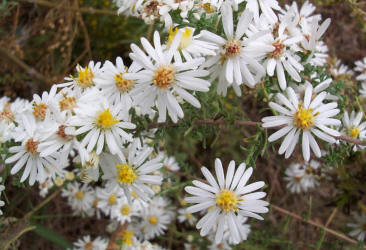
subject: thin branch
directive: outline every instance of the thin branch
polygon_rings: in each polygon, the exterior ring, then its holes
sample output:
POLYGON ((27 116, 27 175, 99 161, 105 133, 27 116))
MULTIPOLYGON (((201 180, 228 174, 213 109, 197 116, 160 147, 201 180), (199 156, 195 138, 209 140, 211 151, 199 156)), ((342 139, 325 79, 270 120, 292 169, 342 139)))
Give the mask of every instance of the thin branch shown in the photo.
MULTIPOLYGON (((195 120, 193 121, 193 125, 212 125, 216 126, 221 125, 228 125, 230 124, 226 121, 222 120, 216 120, 209 119, 205 120, 195 120)), ((342 140, 351 143, 359 145, 366 146, 366 141, 359 140, 357 139, 342 135, 340 136, 334 136, 330 135, 336 139, 342 140)), ((158 123, 153 123, 149 124, 148 129, 158 128, 163 127, 175 127, 179 126, 182 122, 175 123, 167 122, 160 122, 158 123)), ((233 125, 240 126, 260 126, 263 124, 260 122, 235 120, 237 121, 234 121, 233 125)), ((269 128, 267 129, 278 129, 282 127, 280 125, 279 127, 275 127, 269 128)))
MULTIPOLYGON (((353 244, 358 245, 358 243, 356 240, 352 239, 345 235, 341 233, 339 233, 334 230, 328 228, 322 225, 311 220, 307 220, 296 214, 282 208, 275 205, 271 204, 271 207, 275 210, 281 213, 285 214, 301 221, 309 224, 316 227, 320 228, 336 237, 353 244)), ((362 248, 366 249, 366 245, 362 248)))
POLYGON ((31 216, 45 205, 50 201, 56 197, 61 191, 61 189, 59 189, 57 190, 50 195, 44 200, 33 209, 29 212, 23 217, 23 220, 27 220, 30 219, 31 216))
POLYGON ((67 6, 58 4, 52 3, 48 1, 42 0, 21 0, 19 1, 32 3, 36 4, 41 5, 46 7, 57 8, 63 9, 69 11, 85 13, 90 14, 98 14, 115 16, 117 15, 117 11, 107 10, 96 9, 91 7, 86 7, 80 8, 67 6))

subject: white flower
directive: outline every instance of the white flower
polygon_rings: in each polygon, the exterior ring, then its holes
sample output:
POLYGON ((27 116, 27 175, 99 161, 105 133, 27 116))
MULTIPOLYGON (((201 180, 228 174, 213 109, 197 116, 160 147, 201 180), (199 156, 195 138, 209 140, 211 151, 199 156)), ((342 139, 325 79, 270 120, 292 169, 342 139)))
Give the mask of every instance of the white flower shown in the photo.
POLYGON ((366 57, 365 57, 361 60, 359 60, 355 62, 356 67, 355 65, 354 71, 360 72, 360 73, 356 78, 356 80, 361 81, 365 81, 366 79, 366 57))
POLYGON ((336 78, 337 77, 350 77, 354 75, 354 72, 346 65, 345 65, 338 59, 335 64, 336 65, 331 65, 331 69, 330 69, 332 76, 336 78))
POLYGON ((197 220, 197 218, 190 213, 187 212, 185 208, 182 208, 178 210, 178 219, 179 223, 182 223, 186 221, 192 226, 197 220))
POLYGON ((300 57, 294 53, 297 52, 301 49, 296 45, 303 39, 302 35, 298 35, 290 36, 285 32, 288 25, 287 21, 282 21, 279 25, 278 30, 278 34, 269 36, 266 36, 266 43, 273 46, 273 49, 267 53, 266 58, 265 65, 267 72, 268 76, 273 76, 275 71, 278 79, 279 85, 283 91, 287 85, 285 74, 285 69, 296 82, 301 82, 301 78, 299 74, 304 68, 300 61, 300 57))
POLYGON ((72 76, 64 78, 67 82, 60 84, 56 85, 58 88, 63 87, 68 87, 74 91, 78 95, 79 95, 84 91, 94 86, 95 84, 94 80, 95 78, 100 72, 101 63, 100 62, 94 63, 94 61, 90 61, 86 67, 84 68, 79 65, 76 66, 77 74, 77 76, 72 76))
POLYGON ((347 226, 352 228, 352 231, 348 234, 352 237, 354 237, 359 241, 363 241, 365 240, 366 232, 366 214, 364 213, 362 213, 360 217, 360 215, 354 214, 354 221, 357 223, 348 223, 347 226))
POLYGON ((233 86, 235 92, 239 97, 241 94, 240 85, 244 82, 250 87, 254 87, 257 82, 265 73, 263 66, 259 64, 255 55, 258 54, 262 54, 272 49, 272 46, 268 46, 261 42, 256 40, 259 35, 243 40, 243 37, 253 19, 253 14, 247 9, 240 15, 235 32, 234 29, 232 8, 224 3, 223 10, 222 21, 226 38, 221 37, 205 30, 201 32, 202 38, 216 44, 222 49, 217 54, 217 55, 208 59, 204 66, 210 68, 212 81, 218 78, 218 94, 226 95, 228 86, 233 86))
POLYGON ((163 162, 163 166, 165 167, 170 171, 179 171, 180 167, 174 156, 169 156, 171 157, 166 157, 163 162))
MULTIPOLYGON (((342 120, 344 129, 343 129, 342 133, 347 136, 349 136, 352 138, 364 140, 366 137, 366 122, 361 122, 363 115, 362 111, 357 113, 357 114, 353 111, 352 110, 350 117, 347 111, 345 111, 344 115, 342 120)), ((364 148, 364 146, 356 145, 353 148, 354 151, 357 151, 357 147, 364 148)))
POLYGON ((98 237, 93 240, 90 239, 92 238, 88 235, 84 236, 76 242, 73 243, 74 247, 73 250, 103 250, 107 249, 108 244, 108 240, 98 236, 98 237))
POLYGON ((140 237, 146 240, 152 239, 165 233, 163 232, 169 228, 167 226, 171 223, 172 219, 165 211, 164 209, 156 207, 157 206, 149 206, 148 208, 144 208, 142 211, 142 221, 138 226, 141 232, 140 233, 140 237))
POLYGON ((289 168, 287 168, 285 172, 286 176, 284 179, 288 182, 286 186, 292 193, 306 192, 310 189, 312 189, 319 185, 318 181, 319 177, 315 171, 320 167, 320 163, 314 160, 311 160, 310 163, 304 163, 306 164, 298 163, 291 163, 289 168))
POLYGON ((317 95, 313 95, 313 88, 311 85, 307 85, 305 91, 304 97, 299 100, 294 90, 290 87, 286 90, 288 97, 280 93, 276 96, 280 104, 270 101, 269 106, 281 114, 274 116, 266 117, 262 119, 264 129, 265 128, 284 126, 267 139, 271 142, 275 141, 284 136, 286 137, 283 141, 279 150, 279 154, 285 153, 285 158, 288 158, 292 153, 299 140, 300 134, 302 132, 302 147, 303 157, 307 162, 310 158, 310 147, 317 157, 321 157, 321 151, 313 135, 313 134, 321 139, 330 143, 336 143, 334 136, 340 136, 339 132, 327 126, 338 126, 341 124, 339 120, 331 118, 339 113, 339 109, 336 109, 337 105, 335 102, 324 104, 323 101, 328 93, 323 91, 317 95))
POLYGON ((115 65, 109 61, 106 61, 104 64, 100 74, 94 79, 96 86, 100 88, 102 96, 106 98, 111 104, 115 104, 128 113, 129 110, 132 106, 132 91, 135 85, 135 82, 124 78, 124 74, 130 72, 135 72, 140 68, 135 64, 133 64, 128 68, 125 66, 121 57, 117 57, 115 65))
MULTIPOLYGON (((122 145, 127 141, 132 141, 132 135, 126 132, 125 129, 135 129, 135 125, 125 120, 125 115, 117 105, 111 105, 103 97, 98 101, 94 100, 92 103, 88 102, 80 102, 74 110, 75 112, 75 116, 71 117, 69 121, 70 125, 77 127, 73 134, 76 135, 87 133, 81 142, 81 146, 87 146, 87 151, 90 152, 96 147, 96 153, 100 154, 103 150, 105 143, 112 154, 117 154, 123 158, 121 150, 122 145)), ((97 97, 100 92, 96 90, 95 94, 97 97)))
POLYGON ((105 189, 98 189, 96 196, 98 200, 98 204, 97 206, 105 215, 110 217, 114 210, 119 210, 119 206, 120 200, 124 198, 124 193, 122 189, 120 187, 116 186, 115 188, 111 190, 105 189))
POLYGON ((57 106, 55 102, 55 97, 57 88, 56 85, 53 85, 49 93, 45 91, 43 92, 41 98, 39 95, 35 94, 33 96, 33 100, 32 102, 33 106, 33 110, 32 114, 33 114, 37 121, 44 121, 47 115, 48 116, 49 116, 51 112, 55 112, 57 106))
POLYGON ((100 161, 102 170, 104 174, 102 178, 111 182, 110 188, 113 188, 118 185, 122 187, 126 196, 131 203, 131 191, 134 191, 138 197, 145 201, 149 200, 149 196, 154 195, 154 191, 146 184, 161 185, 162 177, 149 174, 163 167, 160 158, 155 158, 148 161, 146 160, 154 149, 147 147, 140 149, 136 147, 136 143, 133 143, 129 150, 127 159, 122 161, 121 159, 107 153, 102 153, 100 161))
POLYGON ((67 186, 63 189, 61 194, 62 196, 67 198, 69 204, 72 208, 74 212, 74 214, 79 214, 84 215, 89 213, 87 212, 90 212, 94 199, 93 191, 91 187, 86 184, 81 185, 77 182, 72 182, 74 183, 68 183, 67 186))
POLYGON ((181 62, 181 57, 180 52, 187 62, 197 57, 206 56, 210 55, 213 56, 217 55, 215 51, 219 48, 213 43, 208 42, 201 39, 201 34, 193 36, 195 29, 190 27, 181 28, 181 29, 175 28, 173 31, 172 27, 169 32, 168 45, 169 45, 173 42, 174 38, 178 31, 182 33, 182 37, 179 45, 178 50, 175 51, 174 56, 175 61, 181 62))
POLYGON ((5 160, 6 165, 7 164, 16 162, 12 168, 10 174, 16 174, 25 164, 25 168, 20 181, 21 182, 25 181, 29 176, 29 184, 33 185, 36 180, 43 183, 48 175, 58 171, 57 154, 49 155, 44 157, 40 156, 41 152, 38 147, 42 139, 42 129, 38 127, 36 122, 34 116, 28 113, 24 113, 22 117, 22 121, 17 128, 17 136, 14 140, 21 142, 21 145, 15 146, 9 148, 9 152, 14 154, 5 160))
POLYGON ((133 199, 132 203, 129 203, 127 198, 125 197, 127 196, 122 196, 118 201, 118 205, 116 208, 112 210, 111 215, 111 219, 114 220, 118 221, 121 225, 125 223, 126 222, 131 222, 132 217, 135 217, 140 216, 141 210, 142 209, 141 204, 138 200, 134 199, 133 199))
POLYGON ((184 114, 175 96, 179 96, 189 103, 197 108, 201 107, 199 101, 185 89, 196 91, 202 91, 206 92, 209 90, 210 82, 200 78, 208 75, 208 71, 197 69, 203 62, 205 58, 199 58, 193 59, 184 63, 172 62, 173 56, 177 50, 181 40, 182 35, 180 31, 175 35, 174 39, 168 49, 163 49, 161 45, 159 33, 156 31, 154 34, 154 49, 145 37, 140 40, 149 57, 139 48, 134 44, 130 45, 133 52, 130 55, 131 59, 143 66, 143 70, 136 73, 127 73, 125 77, 127 79, 136 80, 136 89, 139 93, 137 94, 135 99, 136 105, 140 105, 145 110, 150 108, 156 106, 159 112, 159 121, 162 122, 166 121, 166 110, 173 121, 177 122, 179 118, 183 118, 184 114))
POLYGON ((246 166, 244 162, 235 170, 235 162, 231 161, 228 168, 227 173, 225 178, 222 165, 220 159, 215 159, 215 169, 218 183, 207 168, 203 167, 201 170, 209 184, 204 183, 200 181, 194 180, 193 183, 196 187, 190 186, 186 187, 185 191, 194 196, 185 198, 185 202, 198 204, 187 208, 187 212, 192 213, 208 209, 208 213, 198 221, 197 226, 200 231, 201 236, 206 236, 217 223, 217 229, 215 239, 215 243, 221 243, 226 223, 235 244, 246 239, 246 233, 241 230, 241 225, 238 219, 239 215, 247 217, 253 217, 259 219, 264 219, 256 213, 268 213, 266 206, 270 203, 260 200, 267 194, 264 192, 252 192, 261 188, 264 186, 264 182, 256 182, 249 185, 246 185, 254 169, 249 168, 245 171, 246 166))
MULTIPOLYGON (((5 186, 1 184, 0 187, 0 195, 1 197, 1 193, 5 190, 5 186)), ((4 206, 5 204, 5 202, 1 200, 0 201, 0 207, 4 206)), ((3 213, 0 208, 0 215, 3 215, 3 213)), ((0 183, 2 183, 2 177, 0 177, 0 183)))

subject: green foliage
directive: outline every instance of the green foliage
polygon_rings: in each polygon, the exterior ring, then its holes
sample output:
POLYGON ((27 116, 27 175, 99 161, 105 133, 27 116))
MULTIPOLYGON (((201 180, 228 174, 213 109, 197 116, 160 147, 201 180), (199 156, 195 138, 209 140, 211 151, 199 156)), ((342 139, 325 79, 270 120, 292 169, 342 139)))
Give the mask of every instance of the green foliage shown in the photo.
POLYGON ((43 238, 53 243, 59 247, 63 249, 73 248, 72 244, 67 241, 60 235, 46 227, 40 224, 33 222, 30 223, 30 224, 37 227, 34 230, 34 231, 38 236, 43 238))

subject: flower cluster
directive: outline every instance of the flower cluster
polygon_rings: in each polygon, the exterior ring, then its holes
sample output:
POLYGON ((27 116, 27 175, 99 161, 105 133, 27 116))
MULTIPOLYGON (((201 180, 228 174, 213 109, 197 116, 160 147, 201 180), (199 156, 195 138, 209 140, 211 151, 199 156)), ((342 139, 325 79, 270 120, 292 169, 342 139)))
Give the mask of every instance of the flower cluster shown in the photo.
MULTIPOLYGON (((320 77, 317 72, 306 72, 311 67, 322 69, 326 66, 328 49, 321 38, 330 24, 330 19, 322 21, 320 16, 314 14, 315 7, 307 1, 300 9, 296 3, 281 8, 276 0, 182 0, 113 0, 121 13, 142 18, 148 23, 163 22, 166 28, 163 35, 156 30, 151 37, 141 37, 141 47, 132 43, 127 66, 121 57, 117 57, 115 62, 89 62, 87 66, 76 65, 76 73, 40 95, 34 94, 32 102, 18 98, 12 102, 6 97, 0 98, 0 143, 11 145, 3 156, 6 164, 11 164, 10 174, 19 174, 21 183, 27 180, 30 184, 39 183, 40 195, 44 197, 53 186, 62 187, 62 193, 74 214, 87 217, 108 218, 111 222, 109 228, 114 231, 118 226, 126 225, 119 238, 124 249, 161 249, 148 242, 166 233, 168 227, 175 219, 190 226, 195 224, 202 237, 207 235, 214 249, 240 243, 247 239, 251 229, 247 222, 249 217, 264 220, 259 214, 267 213, 269 203, 263 199, 267 194, 261 190, 265 183, 261 181, 247 184, 254 170, 243 163, 236 167, 232 160, 225 172, 220 159, 215 160, 215 176, 204 166, 201 170, 206 180, 192 180, 193 186, 186 186, 185 191, 191 196, 183 198, 181 207, 176 207, 163 193, 169 191, 173 184, 171 180, 180 167, 175 158, 166 156, 155 144, 160 139, 155 130, 143 127, 141 120, 176 125, 192 107, 199 110, 204 102, 199 98, 207 93, 216 93, 223 99, 231 90, 239 97, 249 89, 264 92, 271 114, 261 119, 263 129, 279 129, 268 137, 269 143, 284 138, 277 152, 289 158, 300 143, 305 163, 292 163, 285 173, 288 189, 294 193, 306 192, 320 185, 320 163, 311 158, 311 150, 317 158, 323 155, 316 138, 328 144, 337 144, 341 135, 363 140, 366 136, 366 122, 362 122, 362 112, 344 112, 343 126, 339 116, 343 108, 338 108, 338 98, 331 89, 334 79, 346 75, 350 76, 354 73, 337 61, 327 77, 320 77), (219 16, 215 33, 189 24, 192 18, 199 19, 205 17, 219 16), (181 23, 174 23, 171 16, 178 13, 182 19, 181 23), (198 220, 193 214, 198 212, 205 215, 198 220)), ((107 249, 108 241, 100 236, 94 240, 87 235, 74 243, 75 249, 107 249)), ((356 62, 355 72, 361 72, 355 78, 362 82, 361 95, 366 96, 366 59, 356 62)), ((356 229, 350 233, 360 239, 366 234, 353 224, 349 224, 356 229)), ((354 151, 363 148, 354 144, 354 151)), ((5 188, 0 184, 0 194, 5 188)))

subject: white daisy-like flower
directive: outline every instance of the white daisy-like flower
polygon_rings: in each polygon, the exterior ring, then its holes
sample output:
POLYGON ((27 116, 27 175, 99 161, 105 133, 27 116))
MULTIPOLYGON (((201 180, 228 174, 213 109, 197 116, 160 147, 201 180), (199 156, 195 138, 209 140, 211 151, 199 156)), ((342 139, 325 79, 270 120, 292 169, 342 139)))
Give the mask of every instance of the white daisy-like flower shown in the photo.
POLYGON ((289 167, 286 170, 284 179, 288 182, 286 186, 292 193, 299 193, 304 189, 303 185, 303 181, 302 181, 305 174, 305 169, 302 164, 298 163, 291 163, 289 167))
POLYGON ((118 186, 122 187, 126 196, 131 203, 132 199, 130 191, 134 191, 138 197, 145 201, 149 200, 149 196, 155 195, 154 191, 146 184, 160 185, 162 181, 162 177, 160 176, 150 174, 162 167, 161 158, 156 158, 147 160, 153 149, 149 147, 145 147, 141 150, 133 144, 129 150, 127 160, 122 160, 117 157, 107 153, 102 153, 100 161, 102 170, 104 174, 102 178, 110 182, 110 188, 112 189, 118 186))
POLYGON ((111 216, 114 210, 119 210, 119 206, 120 200, 124 198, 124 193, 121 189, 120 187, 116 186, 112 191, 105 189, 98 189, 96 196, 98 200, 98 208, 107 216, 111 216))
POLYGON ((164 234, 172 220, 171 216, 164 211, 166 210, 153 206, 149 206, 148 208, 144 208, 142 211, 142 220, 138 227, 141 231, 139 237, 140 237, 145 240, 149 240, 164 234))
POLYGON ((124 111, 128 112, 131 107, 133 102, 131 94, 133 89, 135 85, 135 81, 126 79, 124 78, 124 74, 130 72, 136 72, 139 68, 138 64, 133 64, 128 68, 125 66, 121 57, 117 57, 115 66, 111 61, 106 61, 104 64, 100 74, 94 79, 96 86, 100 88, 102 96, 106 98, 110 103, 115 104, 121 107, 124 111))
POLYGON ((364 81, 363 83, 362 81, 361 88, 359 91, 361 96, 365 98, 366 98, 366 81, 364 81))
POLYGON ((108 240, 104 238, 97 236, 93 241, 89 235, 86 235, 79 239, 75 242, 72 244, 74 245, 73 250, 103 250, 107 249, 108 244, 108 240))
POLYGON ((285 20, 280 23, 278 27, 277 34, 270 36, 266 36, 266 43, 273 46, 273 49, 267 53, 265 63, 265 67, 269 76, 273 76, 275 71, 278 79, 279 85, 283 91, 287 85, 285 74, 285 69, 291 77, 297 82, 301 82, 301 77, 298 73, 304 69, 304 68, 300 61, 300 57, 294 53, 300 51, 300 48, 296 45, 304 38, 301 34, 290 36, 286 33, 286 29, 289 23, 285 20))
MULTIPOLYGON (((366 121, 361 123, 363 117, 363 113, 361 112, 355 113, 355 111, 352 111, 350 117, 347 111, 345 111, 344 115, 342 120, 344 129, 343 129, 342 133, 347 136, 349 136, 352 138, 364 140, 366 137, 366 121)), ((364 148, 364 146, 356 145, 353 148, 354 151, 357 151, 357 147, 364 148)))
POLYGON ((305 161, 309 161, 310 157, 310 147, 317 157, 321 157, 321 151, 313 135, 329 143, 335 143, 336 141, 335 137, 341 134, 337 131, 327 126, 338 126, 342 123, 338 119, 332 118, 340 112, 335 102, 324 104, 323 102, 327 94, 325 91, 313 96, 313 88, 311 85, 307 85, 305 91, 304 97, 299 99, 294 90, 290 87, 286 89, 287 97, 283 93, 278 93, 276 97, 280 104, 270 101, 269 106, 281 114, 274 116, 266 117, 262 119, 264 129, 265 128, 283 126, 281 129, 274 133, 268 138, 269 142, 275 141, 285 136, 279 150, 279 154, 285 153, 285 158, 288 158, 293 152, 302 132, 302 150, 305 161))
POLYGON ((163 160, 163 165, 167 170, 172 171, 179 171, 180 169, 179 163, 176 160, 174 156, 170 156, 168 157, 169 156, 165 157, 164 162, 163 160))
POLYGON ((168 45, 172 43, 176 34, 177 34, 180 29, 181 34, 182 32, 182 37, 179 45, 178 50, 175 51, 174 56, 175 61, 181 62, 181 52, 186 61, 190 61, 194 58, 204 56, 210 56, 208 55, 215 56, 216 54, 216 50, 219 48, 214 44, 200 39, 201 35, 194 35, 195 29, 190 27, 186 27, 181 29, 175 28, 176 29, 171 28, 169 32, 168 45))
POLYGON ((359 60, 355 62, 355 66, 354 71, 359 72, 359 75, 356 76, 356 80, 361 81, 365 81, 366 79, 366 57, 365 57, 361 60, 359 60))
POLYGON ((166 115, 167 111, 173 122, 177 122, 179 118, 183 118, 184 113, 175 96, 179 96, 186 101, 197 108, 201 107, 199 101, 191 94, 186 90, 201 91, 207 92, 209 90, 210 82, 200 78, 208 75, 209 71, 198 69, 196 68, 204 62, 204 58, 196 58, 183 63, 176 62, 172 62, 173 56, 176 52, 181 41, 182 33, 178 31, 168 49, 163 49, 160 42, 160 36, 157 30, 154 34, 154 44, 155 48, 149 43, 147 39, 143 38, 141 40, 142 45, 148 54, 148 56, 139 48, 134 44, 130 45, 133 52, 130 55, 131 59, 143 66, 143 70, 136 73, 126 73, 124 78, 136 81, 136 93, 135 103, 145 110, 150 108, 156 106, 159 112, 159 116, 158 120, 162 122, 166 121, 166 115))
POLYGON ((118 221, 121 225, 125 223, 126 222, 131 222, 132 217, 137 216, 139 216, 142 208, 140 202, 135 199, 133 199, 132 203, 129 203, 128 198, 127 200, 126 196, 122 196, 118 201, 118 206, 115 208, 111 210, 111 219, 114 220, 118 221))
POLYGON ((15 174, 20 171, 21 168, 25 166, 20 182, 25 181, 29 176, 29 184, 33 185, 36 180, 42 183, 44 182, 48 175, 58 171, 57 155, 54 154, 43 157, 40 154, 41 152, 38 147, 42 139, 42 130, 38 126, 33 115, 27 113, 23 114, 21 122, 17 128, 15 141, 21 142, 22 145, 10 147, 9 152, 14 154, 5 160, 5 164, 15 163, 10 172, 11 174, 15 174))
POLYGON ((223 10, 222 21, 226 38, 221 37, 205 30, 201 32, 202 38, 216 44, 220 49, 216 56, 210 58, 205 62, 204 67, 210 68, 211 76, 212 81, 218 78, 218 94, 226 95, 228 86, 232 86, 236 94, 240 97, 241 93, 240 86, 243 82, 250 87, 254 87, 257 82, 265 73, 263 66, 259 64, 255 55, 258 54, 264 54, 273 49, 272 45, 268 45, 256 40, 257 36, 243 40, 243 37, 249 26, 253 18, 253 14, 247 9, 240 15, 237 26, 234 32, 233 15, 232 8, 224 3, 223 10))
POLYGON ((241 230, 241 225, 238 216, 253 217, 262 220, 263 218, 256 213, 267 213, 269 203, 265 201, 261 200, 267 194, 264 192, 252 192, 261 188, 264 186, 264 182, 256 182, 249 185, 246 185, 253 171, 252 167, 245 170, 246 166, 245 162, 241 164, 235 170, 235 162, 231 160, 225 178, 224 171, 220 159, 215 159, 215 169, 217 182, 208 169, 204 167, 201 170, 209 184, 204 183, 200 181, 194 180, 193 183, 196 187, 190 186, 186 187, 185 191, 194 196, 185 198, 185 201, 189 203, 198 203, 186 209, 188 213, 193 213, 208 209, 208 213, 198 221, 197 226, 200 231, 201 236, 206 236, 217 224, 217 229, 215 237, 215 244, 222 241, 226 223, 234 243, 236 244, 243 240, 247 237, 246 233, 241 230))
POLYGON ((359 241, 363 241, 365 240, 366 232, 366 214, 364 213, 360 214, 362 215, 355 214, 353 215, 355 223, 349 223, 346 225, 352 229, 352 230, 349 234, 350 236, 355 238, 359 241))
POLYGON ((48 194, 50 187, 51 189, 54 185, 54 184, 50 179, 46 179, 48 180, 44 180, 46 181, 42 183, 39 183, 39 193, 42 198, 46 198, 44 197, 48 194))
POLYGON ((80 183, 76 182, 71 182, 73 183, 68 183, 66 187, 63 189, 61 194, 62 196, 67 198, 68 202, 68 203, 72 208, 74 212, 74 214, 79 214, 83 215, 88 214, 92 206, 94 200, 93 195, 93 191, 91 187, 86 184, 81 185, 80 183))
POLYGON ((330 71, 333 77, 338 78, 336 77, 341 77, 345 78, 350 77, 354 75, 354 73, 347 65, 343 64, 341 60, 338 59, 333 66, 333 64, 331 64, 331 66, 330 71))
POLYGON ((64 78, 67 82, 60 84, 55 85, 59 88, 65 87, 69 87, 70 89, 74 90, 77 95, 81 94, 84 91, 94 86, 95 86, 94 78, 100 73, 101 68, 101 64, 100 62, 94 63, 94 61, 90 61, 86 67, 84 68, 79 65, 76 66, 77 74, 77 76, 72 76, 64 78))
MULTIPOLYGON (((87 133, 81 141, 81 146, 87 146, 87 151, 90 152, 96 147, 96 153, 100 154, 103 150, 105 143, 112 154, 117 154, 123 158, 121 150, 123 143, 130 141, 132 141, 132 135, 125 131, 127 129, 134 129, 136 125, 126 120, 125 115, 117 105, 111 105, 105 98, 100 98, 98 102, 95 100, 92 104, 89 102, 78 103, 78 107, 74 108, 75 116, 71 117, 69 121, 69 124, 76 127, 76 131, 72 132, 76 135, 87 133)), ((95 95, 99 95, 100 91, 95 91, 95 95)))
MULTIPOLYGON (((5 186, 1 184, 0 185, 0 195, 1 197, 1 193, 5 190, 5 186)), ((1 200, 0 201, 0 207, 3 207, 5 204, 5 202, 1 200)), ((1 209, 0 210, 0 215, 3 215, 3 213, 1 209)), ((0 177, 0 183, 2 183, 2 177, 0 177)))
POLYGON ((186 221, 188 222, 188 224, 192 226, 197 220, 197 218, 193 215, 191 215, 193 214, 188 212, 187 213, 186 208, 182 208, 178 210, 178 219, 179 223, 182 223, 186 221))
POLYGON ((55 97, 57 89, 57 85, 53 85, 49 93, 45 91, 43 92, 41 98, 38 94, 34 94, 32 103, 33 105, 33 110, 32 114, 33 114, 37 121, 44 121, 47 115, 48 116, 49 116, 51 112, 55 112, 56 110, 57 105, 55 101, 55 97))

